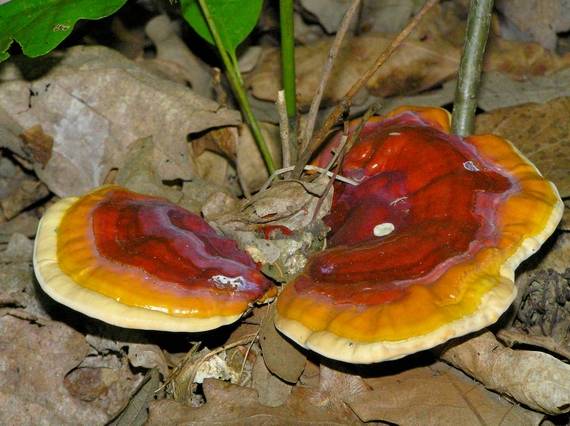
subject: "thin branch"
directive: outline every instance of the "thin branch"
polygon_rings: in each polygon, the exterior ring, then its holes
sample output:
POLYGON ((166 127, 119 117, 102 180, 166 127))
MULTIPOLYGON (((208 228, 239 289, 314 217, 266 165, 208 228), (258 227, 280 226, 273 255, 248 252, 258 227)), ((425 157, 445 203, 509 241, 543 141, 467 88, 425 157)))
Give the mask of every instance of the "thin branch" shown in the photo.
POLYGON ((452 132, 463 137, 472 134, 474 129, 474 120, 477 103, 477 95, 481 74, 482 64, 489 31, 494 0, 471 0, 463 51, 460 64, 453 109, 452 120, 452 132))
POLYGON ((334 63, 353 17, 360 6, 360 0, 353 0, 346 12, 341 22, 339 29, 331 46, 326 63, 323 68, 320 84, 312 101, 303 132, 300 138, 302 152, 306 149, 312 136, 318 112, 326 86, 330 78, 333 68, 334 63))
POLYGON ((418 13, 379 56, 372 67, 353 85, 332 112, 330 113, 322 127, 308 146, 302 153, 297 163, 297 167, 294 176, 300 176, 303 165, 307 163, 314 151, 321 145, 328 135, 330 131, 339 121, 342 116, 350 107, 353 98, 365 85, 369 80, 400 46, 415 28, 428 11, 438 3, 438 0, 427 0, 423 7, 418 13))
POLYGON ((338 159, 337 165, 331 178, 317 203, 311 222, 315 221, 321 208, 326 196, 331 189, 333 184, 342 168, 345 152, 353 146, 355 142, 359 140, 362 131, 365 125, 372 115, 374 115, 379 108, 379 104, 372 104, 367 110, 353 132, 349 132, 349 128, 346 128, 342 136, 336 152, 327 167, 327 171, 333 166, 334 162, 338 159))
MULTIPOLYGON (((271 175, 258 192, 258 194, 268 189, 274 179, 279 175, 293 171, 295 168, 295 166, 290 166, 290 167, 278 169, 271 175)), ((323 173, 332 178, 335 174, 326 169, 317 166, 311 165, 306 165, 302 170, 317 171, 323 173)), ((337 175, 335 179, 354 186, 358 186, 359 182, 349 178, 343 176, 337 175)))

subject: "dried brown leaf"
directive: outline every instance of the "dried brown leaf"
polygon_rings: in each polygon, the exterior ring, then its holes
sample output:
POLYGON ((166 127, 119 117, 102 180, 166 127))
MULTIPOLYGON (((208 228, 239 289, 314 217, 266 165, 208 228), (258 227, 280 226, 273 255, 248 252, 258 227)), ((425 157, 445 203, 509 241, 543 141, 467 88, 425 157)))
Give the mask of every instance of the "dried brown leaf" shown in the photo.
POLYGON ((396 424, 415 425, 513 425, 537 425, 543 416, 523 409, 500 398, 444 364, 435 364, 434 366, 416 368, 393 375, 368 379, 365 380, 373 386, 373 390, 354 396, 348 403, 362 421, 383 421, 396 424))
POLYGON ((273 319, 275 308, 273 304, 269 316, 263 323, 260 331, 259 340, 265 364, 269 370, 278 377, 283 380, 290 383, 296 383, 304 369, 306 361, 306 354, 307 353, 280 334, 275 327, 273 319))
POLYGON ((532 76, 522 81, 514 80, 507 75, 494 71, 482 74, 482 78, 478 100, 478 106, 483 110, 487 111, 514 106, 527 103, 544 103, 563 96, 570 96, 570 69, 568 68, 556 72, 547 76, 532 76))
POLYGON ((570 15, 566 1, 556 0, 498 0, 496 6, 503 19, 501 30, 507 36, 536 41, 546 48, 552 50, 556 49, 557 39, 557 33, 566 31, 570 29, 570 15))
POLYGON ((146 24, 145 31, 156 47, 156 58, 152 62, 157 67, 163 70, 168 74, 172 74, 172 69, 190 83, 194 92, 205 97, 211 97, 212 92, 210 71, 207 65, 194 55, 185 43, 178 35, 177 30, 177 25, 173 22, 165 14, 154 17, 146 24))
POLYGON ((110 418, 103 410, 70 395, 64 384, 64 377, 83 360, 89 351, 89 346, 82 335, 62 323, 45 320, 34 323, 7 315, 0 317, 0 363, 3 367, 0 372, 0 424, 103 424, 110 418))
POLYGON ((35 81, 19 80, 4 82, 0 87, 0 105, 20 127, 27 128, 40 123, 46 134, 54 138, 52 156, 45 168, 35 167, 36 174, 57 194, 63 196, 79 194, 101 184, 111 169, 121 167, 129 146, 140 138, 152 135, 156 145, 155 167, 161 179, 189 179, 195 174, 189 154, 186 139, 188 134, 219 126, 236 125, 240 122, 239 113, 221 108, 213 101, 200 97, 184 86, 148 73, 134 62, 107 48, 78 46, 68 50, 61 62, 47 74, 35 81))
POLYGON ((183 195, 182 192, 172 187, 164 185, 158 174, 153 160, 157 154, 156 145, 151 137, 139 139, 130 145, 125 156, 124 166, 120 168, 115 179, 116 183, 136 192, 142 193, 153 196, 158 196, 166 198, 171 201, 176 203, 180 201, 183 195))
POLYGON ((337 417, 346 419, 353 423, 358 420, 355 416, 353 411, 350 407, 349 401, 357 399, 371 390, 370 386, 358 375, 342 372, 330 367, 320 364, 319 384, 318 388, 304 387, 297 388, 297 396, 302 395, 304 400, 313 405, 325 408, 337 417))
POLYGON ((38 317, 47 318, 48 316, 46 309, 51 303, 43 294, 35 283, 35 278, 31 264, 32 262, 33 242, 21 234, 15 233, 10 236, 6 250, 0 252, 0 307, 5 306, 16 306, 25 308, 26 312, 38 317))
POLYGON ((513 350, 504 346, 489 331, 475 337, 459 342, 455 342, 441 353, 442 359, 470 375, 482 383, 488 388, 509 396, 534 410, 554 415, 570 411, 570 366, 546 353, 523 350, 513 350))
POLYGON ((207 403, 202 406, 195 408, 170 400, 153 401, 150 405, 148 426, 170 424, 200 425, 217 424, 269 424, 273 425, 312 424, 343 425, 347 424, 346 419, 338 418, 329 413, 326 409, 309 404, 302 398, 297 397, 294 391, 285 404, 277 407, 269 407, 262 405, 259 401, 257 392, 253 389, 230 384, 213 379, 206 379, 202 385, 207 403))
MULTIPOLYGON (((412 40, 404 42, 400 48, 372 78, 366 86, 372 94, 379 96, 389 96, 422 91, 447 80, 455 74, 459 59, 459 50, 443 39, 427 39, 422 41, 412 40)), ((324 95, 325 104, 334 103, 341 99, 352 85, 364 72, 370 68, 377 57, 390 43, 392 37, 379 34, 365 34, 345 41, 336 60, 332 76, 324 95)), ((297 98, 300 106, 309 105, 320 82, 320 71, 327 58, 332 39, 325 39, 309 45, 296 48, 297 88, 297 98)), ((280 81, 274 77, 280 74, 280 62, 278 49, 267 49, 259 65, 248 78, 255 97, 275 101, 280 81)))
POLYGON ((542 104, 528 104, 497 110, 477 116, 476 123, 476 134, 491 133, 507 138, 529 158, 546 177, 555 183, 562 197, 570 196, 570 148, 570 123, 567 119, 570 113, 570 97, 564 97, 542 104))
POLYGON ((493 71, 498 71, 506 74, 516 80, 523 80, 531 76, 538 76, 547 75, 570 66, 570 56, 568 54, 561 56, 535 43, 511 41, 498 37, 490 37, 489 45, 486 52, 484 63, 484 69, 486 72, 493 71))
POLYGON ((222 128, 214 129, 197 138, 192 141, 194 156, 199 157, 205 150, 209 150, 225 156, 234 163, 237 157, 237 146, 238 136, 236 128, 228 127, 224 127, 222 128))
POLYGON ((25 130, 20 136, 23 142, 23 148, 25 152, 29 154, 33 161, 38 163, 44 168, 51 157, 53 145, 53 138, 45 133, 39 123, 25 130))
POLYGON ((291 392, 293 386, 283 381, 269 371, 262 357, 257 357, 256 361, 253 367, 252 374, 252 385, 259 395, 259 402, 266 406, 274 407, 282 405, 288 398, 291 392))

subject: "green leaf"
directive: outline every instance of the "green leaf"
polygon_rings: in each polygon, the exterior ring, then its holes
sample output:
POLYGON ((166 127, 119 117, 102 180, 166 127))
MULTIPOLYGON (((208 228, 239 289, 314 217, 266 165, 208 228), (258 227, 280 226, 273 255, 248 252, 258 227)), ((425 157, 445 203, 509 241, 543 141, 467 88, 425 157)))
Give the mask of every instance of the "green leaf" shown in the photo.
POLYGON ((98 19, 112 14, 124 4, 127 0, 12 0, 0 5, 0 62, 10 55, 6 52, 14 40, 18 42, 27 56, 34 57, 45 54, 52 50, 70 34, 76 22, 80 19, 98 19))
MULTIPOLYGON (((262 10, 263 0, 205 0, 212 16, 223 43, 224 47, 228 53, 233 56, 237 47, 251 32, 254 28, 258 20, 262 10)), ((215 45, 214 40, 197 0, 181 0, 182 13, 185 19, 198 34, 210 44, 215 45)))

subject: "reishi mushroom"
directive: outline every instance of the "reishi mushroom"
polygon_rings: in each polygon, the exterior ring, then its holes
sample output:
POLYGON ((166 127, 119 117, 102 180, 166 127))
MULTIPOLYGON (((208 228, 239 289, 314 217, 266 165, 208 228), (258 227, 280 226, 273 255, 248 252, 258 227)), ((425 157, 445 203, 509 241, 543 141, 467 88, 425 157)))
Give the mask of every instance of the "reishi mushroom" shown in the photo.
MULTIPOLYGON (((331 228, 327 249, 311 256, 303 272, 285 287, 278 299, 275 322, 278 329, 298 344, 332 359, 355 363, 370 363, 399 358, 493 324, 515 298, 514 269, 546 240, 561 219, 563 205, 554 185, 548 181, 507 140, 491 135, 462 138, 449 134, 449 113, 437 108, 402 107, 385 116, 368 120, 357 143, 347 153, 340 173, 361 183, 355 187, 336 182, 332 209, 326 221, 331 228)), ((34 268, 41 286, 53 299, 92 317, 121 327, 174 331, 206 331, 238 320, 253 303, 266 301, 276 295, 276 287, 262 275, 258 265, 231 240, 220 236, 199 216, 161 198, 140 195, 113 185, 101 187, 82 197, 66 198, 50 207, 39 224, 34 253, 34 268)))
POLYGON ((276 288, 262 273, 247 253, 239 249, 235 241, 220 236, 199 216, 163 199, 134 193, 117 186, 104 186, 79 198, 75 197, 62 199, 48 209, 39 225, 34 252, 34 269, 39 282, 44 291, 55 300, 87 315, 117 326, 139 329, 194 332, 208 330, 236 321, 255 301, 264 301, 276 295, 276 288))
POLYGON ((483 328, 495 322, 510 305, 516 294, 514 271, 521 262, 537 250, 555 229, 562 215, 563 206, 555 186, 543 178, 533 165, 505 139, 490 135, 462 138, 449 134, 449 113, 437 108, 403 107, 384 117, 376 117, 366 123, 358 141, 347 153, 340 173, 361 183, 355 187, 336 183, 333 204, 326 222, 331 228, 327 249, 312 256, 303 272, 286 287, 277 300, 275 324, 281 332, 302 346, 330 358, 353 363, 369 363, 395 359, 438 345, 448 340, 483 328))

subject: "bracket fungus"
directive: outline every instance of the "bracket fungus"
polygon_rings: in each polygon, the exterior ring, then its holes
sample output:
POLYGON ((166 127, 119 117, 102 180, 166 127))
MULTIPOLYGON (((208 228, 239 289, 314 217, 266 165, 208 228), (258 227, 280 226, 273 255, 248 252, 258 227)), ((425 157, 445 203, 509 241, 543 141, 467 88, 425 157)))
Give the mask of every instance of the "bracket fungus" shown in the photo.
POLYGON ((331 214, 325 219, 331 229, 326 250, 311 257, 303 272, 283 290, 277 302, 276 326, 284 334, 304 347, 330 358, 353 363, 369 363, 400 358, 491 325, 508 308, 515 296, 514 271, 521 262, 537 250, 555 229, 561 217, 563 206, 555 187, 505 139, 490 135, 461 138, 449 133, 449 114, 440 108, 399 108, 385 117, 373 118, 366 123, 358 140, 347 154, 340 173, 360 182, 356 188, 336 183, 331 214))
POLYGON ((204 331, 234 322, 256 301, 263 301, 275 296, 277 288, 265 277, 247 253, 239 249, 235 241, 220 236, 199 216, 163 199, 134 193, 117 186, 105 186, 79 198, 66 198, 51 206, 40 222, 34 252, 34 268, 39 282, 44 291, 55 300, 87 315, 117 326, 140 329, 175 331, 204 331))

